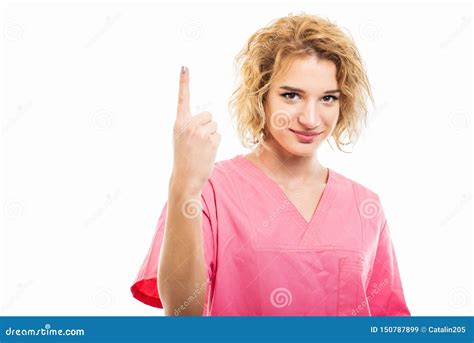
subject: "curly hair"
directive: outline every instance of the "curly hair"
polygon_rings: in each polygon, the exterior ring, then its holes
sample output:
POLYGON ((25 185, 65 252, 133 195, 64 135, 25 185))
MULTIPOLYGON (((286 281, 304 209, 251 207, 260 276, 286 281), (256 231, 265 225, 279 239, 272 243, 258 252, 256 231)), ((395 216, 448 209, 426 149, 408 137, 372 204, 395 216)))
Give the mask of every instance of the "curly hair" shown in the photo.
POLYGON ((309 55, 332 61, 336 64, 336 76, 341 92, 340 113, 332 136, 339 150, 343 151, 340 145, 347 145, 356 142, 360 135, 362 124, 366 125, 367 115, 366 101, 368 96, 373 101, 371 88, 363 62, 352 38, 346 34, 335 24, 328 20, 315 15, 301 14, 279 18, 273 21, 267 26, 259 30, 252 35, 245 46, 236 57, 234 64, 238 72, 238 85, 232 95, 228 105, 232 117, 236 123, 238 136, 244 147, 251 148, 265 140, 266 136, 264 107, 266 96, 273 82, 287 70, 288 63, 284 63, 287 57, 294 57, 304 55, 309 55), (342 142, 345 134, 348 141, 342 142))

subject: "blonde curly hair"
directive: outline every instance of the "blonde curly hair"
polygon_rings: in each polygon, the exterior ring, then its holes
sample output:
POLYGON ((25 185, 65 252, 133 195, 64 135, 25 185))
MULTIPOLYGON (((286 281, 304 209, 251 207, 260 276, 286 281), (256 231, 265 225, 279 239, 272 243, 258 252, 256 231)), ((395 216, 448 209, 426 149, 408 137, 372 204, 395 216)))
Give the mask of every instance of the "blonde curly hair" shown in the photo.
POLYGON ((264 107, 266 96, 273 82, 287 70, 288 63, 283 63, 287 57, 295 57, 299 55, 310 55, 322 59, 333 61, 337 69, 336 77, 341 90, 340 103, 340 111, 337 123, 332 136, 339 150, 343 151, 340 145, 347 145, 356 142, 360 135, 362 124, 366 125, 367 113, 366 101, 368 96, 373 101, 371 87, 362 61, 353 39, 346 34, 335 24, 326 19, 314 15, 300 14, 280 18, 273 21, 267 26, 259 30, 251 36, 245 46, 236 57, 235 64, 239 75, 237 88, 232 94, 229 104, 229 109, 232 116, 237 125, 237 133, 244 147, 251 148, 265 140, 267 134, 265 126, 265 112, 264 107), (342 141, 344 134, 348 139, 347 143, 342 141))

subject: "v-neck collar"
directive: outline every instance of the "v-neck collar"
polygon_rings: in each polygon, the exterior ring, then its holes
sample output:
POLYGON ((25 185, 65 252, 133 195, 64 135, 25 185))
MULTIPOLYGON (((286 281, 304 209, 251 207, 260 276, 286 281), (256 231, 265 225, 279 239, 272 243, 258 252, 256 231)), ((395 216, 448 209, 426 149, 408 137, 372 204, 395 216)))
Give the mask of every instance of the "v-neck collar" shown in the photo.
POLYGON ((328 207, 334 193, 334 189, 333 185, 335 180, 335 173, 328 167, 328 175, 326 184, 324 190, 309 222, 304 217, 279 185, 269 176, 252 162, 240 154, 235 157, 241 161, 243 166, 257 177, 259 181, 263 182, 267 189, 280 200, 288 203, 293 216, 300 227, 305 230, 314 225, 319 225, 326 215, 328 207))

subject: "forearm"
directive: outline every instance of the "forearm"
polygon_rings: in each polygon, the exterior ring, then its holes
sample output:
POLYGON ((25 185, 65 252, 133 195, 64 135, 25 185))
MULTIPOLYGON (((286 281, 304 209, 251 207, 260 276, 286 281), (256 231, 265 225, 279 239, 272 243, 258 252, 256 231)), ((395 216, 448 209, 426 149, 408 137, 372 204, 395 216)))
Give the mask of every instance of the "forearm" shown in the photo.
POLYGON ((205 293, 205 287, 206 274, 202 236, 202 216, 200 194, 193 192, 187 192, 185 188, 176 186, 170 183, 166 221, 158 271, 158 289, 165 311, 165 315, 202 315, 205 293))

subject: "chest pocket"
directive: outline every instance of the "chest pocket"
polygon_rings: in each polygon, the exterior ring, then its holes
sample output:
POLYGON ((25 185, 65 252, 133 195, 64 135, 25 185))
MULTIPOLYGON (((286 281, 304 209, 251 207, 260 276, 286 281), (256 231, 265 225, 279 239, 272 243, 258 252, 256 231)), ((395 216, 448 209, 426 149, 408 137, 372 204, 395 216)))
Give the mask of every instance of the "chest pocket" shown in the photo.
POLYGON ((337 301, 337 315, 342 316, 363 316, 370 315, 365 289, 367 282, 368 272, 368 268, 365 257, 360 253, 355 252, 347 256, 339 257, 337 301))

